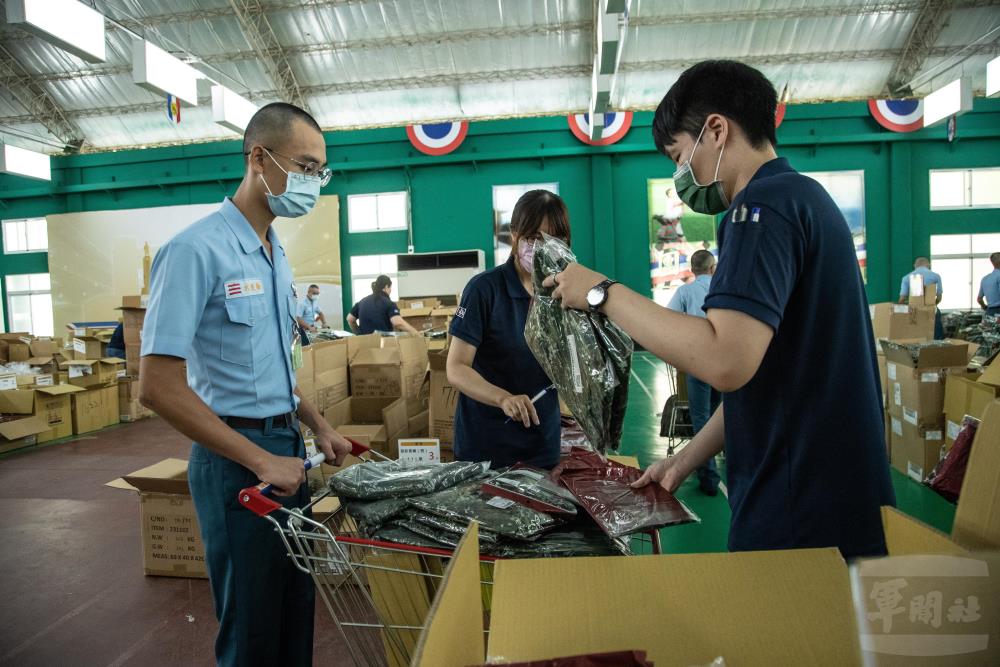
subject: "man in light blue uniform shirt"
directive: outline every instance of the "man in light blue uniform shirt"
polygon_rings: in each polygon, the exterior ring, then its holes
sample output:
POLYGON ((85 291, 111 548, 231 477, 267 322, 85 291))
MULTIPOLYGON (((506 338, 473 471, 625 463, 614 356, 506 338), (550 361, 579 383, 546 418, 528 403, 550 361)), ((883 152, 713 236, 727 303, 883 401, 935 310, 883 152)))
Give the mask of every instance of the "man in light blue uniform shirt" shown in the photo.
MULTIPOLYGON (((925 288, 931 285, 936 285, 936 303, 940 303, 943 295, 943 285, 940 275, 930 269, 930 260, 925 257, 919 257, 915 260, 913 271, 903 276, 901 283, 899 304, 907 303, 910 295, 910 278, 918 275, 922 280, 925 288)), ((934 328, 934 339, 939 340, 944 338, 940 310, 936 309, 934 328)))
POLYGON ((318 299, 320 292, 318 285, 313 284, 308 287, 306 298, 299 302, 297 312, 298 324, 309 332, 316 332, 316 323, 318 320, 323 327, 328 325, 318 303, 318 299))
POLYGON ((295 217, 309 212, 329 178, 323 133, 310 115, 295 106, 277 102, 261 108, 248 123, 244 139, 245 175, 235 195, 216 211, 182 231, 160 249, 152 264, 149 301, 143 329, 140 400, 194 442, 187 471, 205 550, 205 558, 219 623, 215 652, 218 665, 311 665, 315 590, 309 577, 294 567, 273 527, 237 502, 237 492, 260 481, 269 482, 285 507, 299 507, 310 501, 303 468, 304 447, 298 420, 314 430, 317 445, 330 461, 340 463, 351 447, 299 393, 294 372, 301 362, 292 274, 285 252, 271 224, 276 216, 295 217))
POLYGON ((990 260, 994 270, 982 278, 977 301, 985 311, 987 315, 994 316, 1000 316, 1000 251, 990 255, 990 260))
MULTIPOLYGON (((707 250, 697 250, 690 258, 691 269, 695 276, 695 280, 680 287, 668 305, 669 310, 699 317, 706 317, 703 307, 709 291, 716 264, 716 258, 707 250)), ((698 433, 709 420, 721 402, 721 394, 708 384, 687 373, 686 377, 690 412, 694 434, 698 433)), ((696 468, 700 490, 707 495, 716 496, 720 479, 714 457, 710 457, 706 464, 696 468)))

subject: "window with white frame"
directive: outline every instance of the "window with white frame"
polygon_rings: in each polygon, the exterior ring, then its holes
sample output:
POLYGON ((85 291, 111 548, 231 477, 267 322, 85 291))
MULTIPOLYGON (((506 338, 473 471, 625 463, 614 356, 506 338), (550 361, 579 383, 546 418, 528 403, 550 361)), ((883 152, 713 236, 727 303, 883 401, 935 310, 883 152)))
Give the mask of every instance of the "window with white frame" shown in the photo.
POLYGON ((355 303, 372 293, 371 285, 379 275, 386 275, 393 281, 390 297, 393 301, 398 300, 397 271, 397 261, 395 253, 384 255, 351 256, 351 274, 352 298, 355 303))
POLYGON ((930 208, 934 210, 972 208, 993 208, 1000 207, 1000 167, 985 168, 930 170, 930 208))
POLYGON ((39 274, 6 275, 7 303, 11 331, 27 331, 36 336, 54 336, 50 276, 47 272, 39 274))
POLYGON ((48 250, 47 226, 45 217, 39 218, 3 220, 3 242, 4 254, 35 252, 43 252, 48 250))
POLYGON ((408 207, 407 193, 403 191, 370 194, 348 195, 348 213, 349 233, 401 230, 407 229, 408 207))
POLYGON ((989 257, 992 252, 1000 252, 1000 233, 990 234, 960 234, 932 235, 930 239, 931 251, 931 269, 941 275, 943 296, 939 305, 940 309, 967 309, 978 308, 976 300, 983 277, 993 270, 989 257))

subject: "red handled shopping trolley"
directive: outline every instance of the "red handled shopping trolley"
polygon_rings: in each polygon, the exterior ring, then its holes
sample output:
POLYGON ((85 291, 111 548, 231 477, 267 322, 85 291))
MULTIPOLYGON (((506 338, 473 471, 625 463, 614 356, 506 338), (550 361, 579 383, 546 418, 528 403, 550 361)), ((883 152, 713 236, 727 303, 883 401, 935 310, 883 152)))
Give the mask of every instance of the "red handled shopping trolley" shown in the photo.
MULTIPOLYGON (((311 576, 319 594, 342 636, 356 666, 403 667, 409 664, 452 551, 403 545, 364 538, 351 518, 327 488, 303 508, 288 509, 268 497, 270 486, 263 484, 240 491, 239 502, 273 524, 296 567, 311 576)), ((491 605, 494 558, 482 556, 480 570, 487 634, 491 605)), ((658 533, 653 531, 634 539, 646 543, 645 553, 659 553, 658 533)), ((382 460, 389 459, 351 440, 355 456, 372 456, 382 460)), ((321 453, 305 461, 306 471, 325 460, 321 453)))

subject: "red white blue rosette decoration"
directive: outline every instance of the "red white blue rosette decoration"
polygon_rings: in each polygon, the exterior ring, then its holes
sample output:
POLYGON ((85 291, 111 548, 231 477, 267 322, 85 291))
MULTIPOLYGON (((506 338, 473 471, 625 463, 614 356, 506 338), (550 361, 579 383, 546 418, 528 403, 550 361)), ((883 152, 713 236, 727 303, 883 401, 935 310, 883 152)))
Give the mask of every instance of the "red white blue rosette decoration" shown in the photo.
POLYGON ((923 101, 918 99, 896 99, 880 100, 870 99, 868 105, 872 116, 884 128, 894 132, 911 132, 923 128, 923 101))
POLYGON ((568 117, 569 127, 574 136, 582 142, 589 145, 602 146, 614 144, 623 138, 631 127, 633 111, 621 112, 604 113, 605 124, 600 139, 595 141, 590 138, 591 128, 589 120, 589 114, 576 114, 568 117))
POLYGON ((407 126, 406 131, 410 141, 415 148, 425 154, 437 156, 452 153, 464 140, 468 130, 468 121, 459 121, 407 126))

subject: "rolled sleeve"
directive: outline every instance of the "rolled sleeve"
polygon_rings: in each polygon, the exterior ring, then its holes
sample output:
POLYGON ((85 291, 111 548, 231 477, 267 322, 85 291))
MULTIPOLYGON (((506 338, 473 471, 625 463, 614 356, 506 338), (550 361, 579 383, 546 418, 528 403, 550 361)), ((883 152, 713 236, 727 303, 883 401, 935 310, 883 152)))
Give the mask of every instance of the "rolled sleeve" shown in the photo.
POLYGON ((477 286, 470 285, 466 290, 450 326, 450 332, 452 336, 456 337, 477 348, 481 345, 488 328, 490 308, 490 300, 489 295, 477 286))
POLYGON ((150 276, 150 294, 143 327, 141 356, 164 355, 182 358, 188 360, 192 353, 192 345, 210 294, 210 287, 206 261, 196 247, 175 240, 162 247, 157 253, 152 264, 150 276))
POLYGON ((761 209, 759 222, 728 223, 720 260, 704 305, 706 311, 717 308, 740 311, 776 329, 780 325, 785 309, 801 273, 805 249, 805 243, 801 224, 791 221, 770 207, 759 205, 747 205, 752 209, 761 209))

